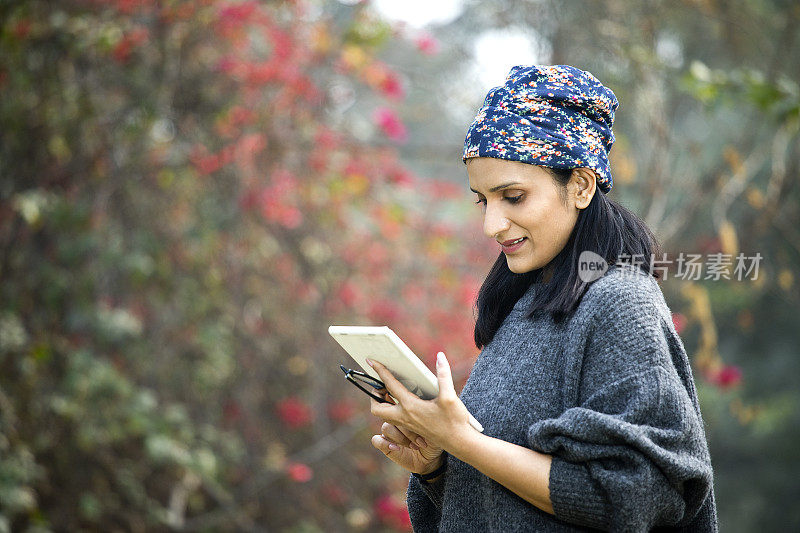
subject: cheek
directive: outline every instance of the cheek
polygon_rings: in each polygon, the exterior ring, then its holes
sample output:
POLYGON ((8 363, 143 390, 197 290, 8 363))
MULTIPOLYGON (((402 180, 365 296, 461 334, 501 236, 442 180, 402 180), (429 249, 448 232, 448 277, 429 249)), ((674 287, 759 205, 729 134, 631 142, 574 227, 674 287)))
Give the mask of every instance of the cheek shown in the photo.
POLYGON ((541 220, 539 226, 542 230, 543 234, 539 235, 540 239, 547 243, 551 246, 559 249, 565 245, 574 227, 576 219, 567 211, 562 209, 541 220))
POLYGON ((576 217, 572 216, 572 213, 564 213, 563 216, 558 219, 559 231, 562 236, 568 237, 572 231, 576 222, 576 217))

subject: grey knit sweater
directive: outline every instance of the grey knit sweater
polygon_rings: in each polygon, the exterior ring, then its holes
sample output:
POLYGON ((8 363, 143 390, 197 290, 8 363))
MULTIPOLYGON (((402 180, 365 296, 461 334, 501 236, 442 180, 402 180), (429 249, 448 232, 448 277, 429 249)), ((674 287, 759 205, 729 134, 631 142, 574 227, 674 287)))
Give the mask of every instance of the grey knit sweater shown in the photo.
POLYGON ((689 362, 660 288, 652 277, 615 266, 590 286, 573 316, 562 324, 555 324, 547 313, 537 312, 532 320, 525 315, 538 285, 534 284, 517 303, 492 340, 480 354, 459 397, 485 429, 484 434, 552 455, 549 489, 555 516, 545 513, 455 456, 447 456, 447 471, 435 483, 424 485, 411 476, 406 499, 415 532, 556 531, 583 531, 593 528, 615 531, 718 531, 710 458, 689 362))

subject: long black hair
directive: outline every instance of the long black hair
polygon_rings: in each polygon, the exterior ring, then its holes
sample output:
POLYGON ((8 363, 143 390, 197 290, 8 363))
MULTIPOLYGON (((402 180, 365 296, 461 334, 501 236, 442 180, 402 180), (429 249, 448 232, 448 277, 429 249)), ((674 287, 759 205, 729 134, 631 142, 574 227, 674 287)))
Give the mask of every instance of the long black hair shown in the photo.
MULTIPOLYGON (((624 207, 608 198, 601 191, 597 190, 588 206, 580 211, 574 228, 566 245, 547 267, 553 272, 551 278, 536 291, 528 312, 529 317, 540 311, 549 312, 557 323, 563 321, 574 311, 590 284, 581 279, 578 271, 580 254, 585 251, 591 251, 604 258, 609 265, 617 263, 620 257, 640 257, 639 268, 656 278, 660 277, 649 259, 660 256, 660 245, 652 232, 640 218, 624 207)), ((475 344, 480 349, 490 342, 504 320, 521 296, 525 293, 532 283, 542 281, 544 268, 520 274, 511 272, 502 251, 484 281, 478 294, 476 306, 478 311, 474 333, 475 344)), ((543 167, 550 173, 557 185, 564 191, 573 171, 543 167)))

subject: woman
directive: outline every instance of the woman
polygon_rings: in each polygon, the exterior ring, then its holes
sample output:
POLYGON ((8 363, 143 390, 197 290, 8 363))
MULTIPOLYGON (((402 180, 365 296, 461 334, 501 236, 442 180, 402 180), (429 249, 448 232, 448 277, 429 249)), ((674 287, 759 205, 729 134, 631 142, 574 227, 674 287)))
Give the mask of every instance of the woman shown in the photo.
POLYGON ((513 67, 503 86, 492 88, 466 136, 464 154, 470 185, 484 211, 484 234, 500 243, 502 251, 478 293, 475 343, 482 350, 459 397, 455 392, 446 356, 437 355, 438 399, 425 401, 408 392, 379 362, 371 363, 398 404, 371 401, 372 413, 385 421, 371 442, 388 457, 411 472, 406 502, 415 531, 577 531, 593 528, 615 531, 717 531, 710 458, 689 362, 656 279, 650 258, 658 253, 656 240, 641 220, 606 197, 613 184, 607 156, 614 139, 611 128, 618 103, 613 93, 587 71, 561 66, 513 67), (468 424, 469 412, 485 427, 482 434, 468 424))

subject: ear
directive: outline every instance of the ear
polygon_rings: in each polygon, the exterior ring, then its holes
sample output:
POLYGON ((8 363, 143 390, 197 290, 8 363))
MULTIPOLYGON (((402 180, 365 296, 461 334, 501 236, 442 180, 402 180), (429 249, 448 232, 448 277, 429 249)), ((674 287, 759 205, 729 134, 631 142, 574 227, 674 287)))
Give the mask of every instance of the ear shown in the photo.
POLYGON ((594 170, 587 168, 576 168, 572 170, 570 193, 571 191, 570 202, 574 201, 574 205, 579 209, 585 209, 590 203, 596 191, 597 176, 594 170))

